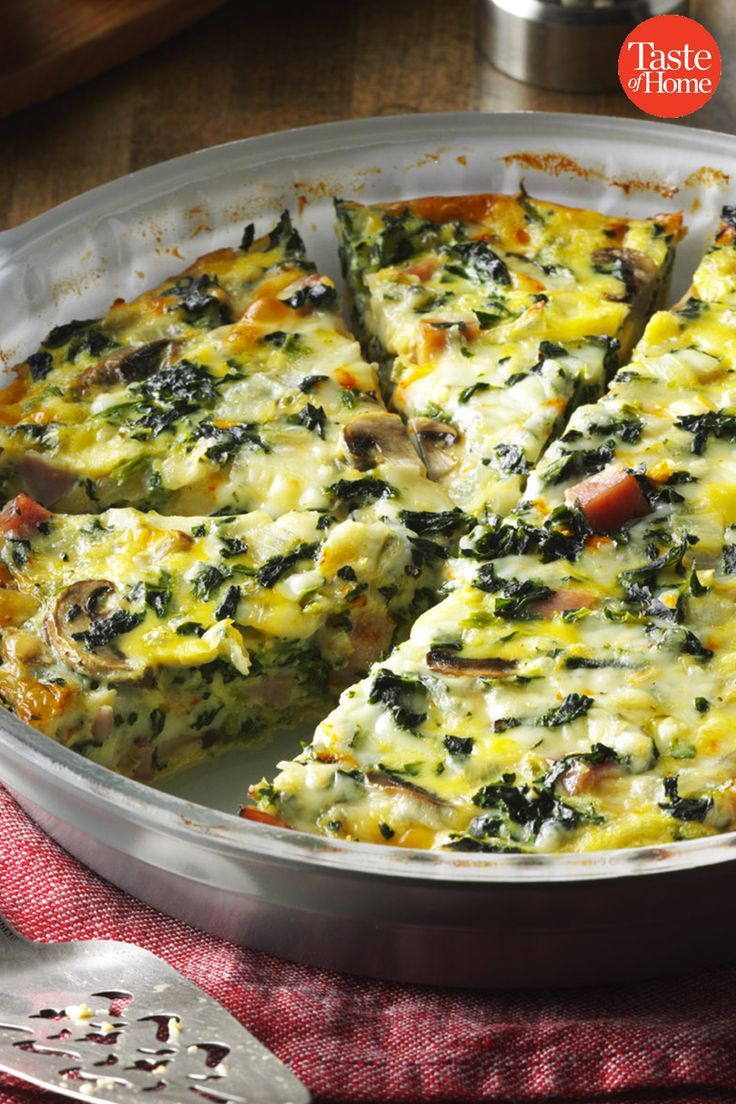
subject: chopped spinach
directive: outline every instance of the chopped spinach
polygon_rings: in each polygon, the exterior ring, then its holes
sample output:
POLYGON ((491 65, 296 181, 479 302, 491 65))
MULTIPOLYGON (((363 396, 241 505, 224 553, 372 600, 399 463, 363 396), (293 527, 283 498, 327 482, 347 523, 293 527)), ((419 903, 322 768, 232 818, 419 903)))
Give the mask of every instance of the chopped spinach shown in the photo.
POLYGON ((283 555, 275 555, 269 558, 259 569, 256 576, 259 584, 266 589, 270 589, 301 560, 313 558, 319 546, 315 544, 302 543, 293 552, 283 555))
POLYGON ((538 718, 536 723, 542 727, 557 727, 575 720, 587 714, 594 702, 593 698, 585 694, 573 692, 567 695, 559 705, 552 708, 538 718))
MULTIPOLYGON (((617 418, 613 416, 601 421, 591 421, 586 428, 588 433, 607 437, 616 436, 624 443, 634 444, 639 441, 645 424, 640 417, 633 415, 617 418)), ((563 441, 568 438, 568 433, 562 436, 563 441)))
POLYGON ((685 629, 683 639, 680 645, 680 651, 685 654, 689 654, 698 659, 709 660, 714 655, 713 651, 705 646, 695 633, 690 630, 685 629))
POLYGON ((509 620, 535 617, 532 605, 549 597, 554 593, 551 588, 535 580, 520 581, 515 579, 508 580, 497 576, 492 563, 485 563, 480 568, 474 584, 477 588, 496 595, 494 606, 494 611, 497 616, 509 620))
POLYGON ((420 568, 426 564, 432 564, 438 561, 442 561, 447 559, 449 555, 448 550, 436 542, 418 535, 409 537, 410 544, 412 549, 412 560, 414 565, 420 568))
POLYGON ((157 707, 153 709, 150 715, 151 733, 152 737, 155 738, 160 735, 164 728, 165 722, 165 714, 163 709, 157 707))
POLYGON ((693 434, 691 449, 693 453, 700 455, 704 452, 710 436, 719 439, 723 439, 732 443, 736 442, 736 413, 723 410, 719 410, 698 414, 682 415, 675 419, 675 426, 693 434))
POLYGON ((213 289, 221 290, 217 278, 205 273, 196 277, 189 275, 180 277, 173 286, 162 292, 162 296, 176 299, 174 309, 179 308, 187 320, 196 324, 204 320, 213 325, 224 325, 233 321, 231 310, 221 295, 214 294, 213 289))
POLYGON ((713 800, 711 796, 691 797, 679 797, 678 782, 678 776, 670 776, 663 779, 665 795, 668 801, 659 803, 659 807, 680 821, 704 821, 713 804, 713 800))
POLYGON ((226 591, 223 599, 214 614, 218 620, 225 619, 231 619, 235 617, 240 599, 241 594, 240 589, 237 585, 230 585, 226 591))
POLYGON ((53 367, 53 361, 50 353, 44 350, 41 350, 28 357, 26 362, 30 370, 32 379, 36 381, 45 379, 53 367))
POLYGON ((285 255, 303 256, 305 252, 304 244, 300 235, 293 226, 289 212, 286 208, 280 216, 279 220, 268 236, 267 249, 271 250, 283 244, 285 255))
POLYGON ((432 512, 426 511, 401 510, 399 515, 401 520, 409 529, 418 534, 439 533, 451 533, 463 528, 468 524, 468 518, 459 508, 453 510, 432 512))
POLYGON ((419 727, 427 718, 427 688, 417 679, 405 678, 386 668, 381 668, 373 678, 369 694, 369 702, 374 703, 381 703, 390 711, 399 727, 412 731, 419 727))
POLYGON ((554 485, 563 481, 583 475, 595 474, 604 468, 613 458, 615 451, 615 443, 612 439, 594 449, 565 450, 553 462, 542 469, 540 474, 545 485, 554 485))
POLYGON ((569 355, 567 349, 561 345, 545 340, 540 342, 538 349, 538 357, 539 361, 543 361, 547 359, 556 359, 560 357, 569 355))
POLYGON ((687 532, 681 532, 678 539, 666 551, 644 564, 636 568, 629 569, 619 574, 618 578, 625 591, 630 592, 634 591, 635 596, 642 596, 633 589, 637 586, 652 588, 656 583, 658 573, 668 567, 672 567, 679 574, 684 574, 683 559, 688 549, 690 542, 687 532))
POLYGON ((447 270, 457 275, 470 277, 480 281, 489 280, 507 286, 512 282, 506 264, 490 247, 486 242, 479 240, 467 242, 461 242, 449 248, 448 251, 453 259, 453 264, 447 265, 447 270), (455 257, 459 263, 454 262, 455 257))
POLYGON ((329 379, 328 375, 315 374, 304 377, 299 384, 299 390, 304 393, 309 393, 317 387, 320 383, 329 379))
POLYGON ((337 305, 337 292, 334 286, 325 283, 320 280, 306 283, 285 300, 286 304, 295 310, 308 306, 320 310, 334 310, 337 305))
POLYGON ((495 452, 499 467, 505 472, 517 474, 527 474, 529 470, 529 465, 522 449, 517 445, 501 443, 496 447, 495 452))
POLYGON ((85 320, 73 320, 67 323, 54 327, 47 335, 41 344, 46 348, 55 349, 60 347, 70 342, 72 338, 76 337, 83 336, 90 326, 97 325, 98 319, 89 319, 85 320))
POLYGON ((324 409, 320 406, 316 406, 308 401, 299 414, 293 416, 294 423, 301 425, 313 432, 316 432, 320 438, 324 439, 325 435, 326 421, 326 417, 324 409))
POLYGON ((330 494, 344 501, 354 508, 363 507, 383 497, 394 497, 396 492, 387 481, 373 477, 364 477, 356 480, 341 479, 330 485, 327 489, 330 494))
POLYGON ((271 453, 271 446, 258 434, 256 423, 241 423, 224 427, 214 425, 208 422, 201 422, 195 427, 193 435, 195 439, 212 439, 213 443, 205 449, 205 456, 219 464, 226 464, 230 462, 237 451, 244 448, 250 451, 259 450, 267 453, 271 453))
POLYGON ((522 187, 520 194, 516 198, 518 203, 524 213, 527 222, 535 222, 544 226, 546 220, 542 213, 538 210, 533 201, 522 187))
POLYGON ((218 587, 229 577, 229 573, 224 572, 213 565, 207 565, 202 570, 195 578, 193 589, 195 596, 205 600, 209 599, 213 591, 218 587))
POLYGON ((111 643, 117 637, 133 630, 142 622, 144 615, 140 613, 134 614, 119 608, 106 618, 100 618, 92 622, 87 630, 71 634, 73 640, 83 643, 88 651, 92 652, 111 643))
POLYGON ((677 313, 688 319, 698 319, 708 308, 708 304, 696 297, 690 296, 683 304, 679 306, 677 313))
POLYGON ((459 403, 465 404, 477 393, 489 390, 491 385, 487 382, 479 381, 461 391, 458 399, 459 403))
POLYGON ((574 562, 582 551, 592 531, 581 509, 577 506, 560 505, 554 509, 542 526, 531 526, 522 521, 517 522, 494 519, 476 535, 471 545, 461 549, 462 554, 473 558, 491 560, 511 555, 538 553, 543 564, 564 558, 574 562))
POLYGON ((175 630, 177 635, 185 636, 194 635, 199 637, 203 636, 205 631, 204 626, 197 622, 191 621, 187 621, 179 624, 175 630))
POLYGON ((171 601, 172 595, 170 579, 167 572, 163 572, 157 584, 145 583, 144 588, 145 601, 146 605, 153 609, 157 617, 162 618, 166 615, 171 601))
POLYGON ((241 538, 227 538, 222 538, 223 549, 222 547, 220 554, 222 558, 227 559, 233 558, 242 555, 248 551, 248 544, 241 538))
POLYGON ((722 221, 734 229, 736 229, 736 205, 723 205, 720 216, 722 221))
POLYGON ((474 739, 471 737, 461 737, 450 735, 446 735, 443 742, 446 749, 451 755, 462 756, 467 756, 471 754, 474 744, 474 739))
POLYGON ((515 774, 505 774, 500 782, 483 786, 473 797, 473 804, 486 811, 486 815, 475 817, 468 830, 471 837, 482 839, 487 836, 518 840, 529 834, 537 836, 545 824, 551 822, 563 829, 573 829, 585 822, 596 822, 598 818, 585 811, 575 808, 561 800, 552 790, 540 781, 535 781, 533 785, 516 784, 515 774))

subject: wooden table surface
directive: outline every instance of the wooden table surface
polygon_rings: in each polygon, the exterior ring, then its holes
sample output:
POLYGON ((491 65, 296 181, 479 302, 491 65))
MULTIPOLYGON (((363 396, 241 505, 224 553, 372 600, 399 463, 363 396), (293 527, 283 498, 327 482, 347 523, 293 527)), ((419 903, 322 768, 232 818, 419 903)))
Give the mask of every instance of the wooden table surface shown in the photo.
MULTIPOLYGON (((479 49, 479 10, 475 0, 267 0, 233 0, 196 26, 114 70, 52 100, 27 109, 0 122, 0 227, 12 226, 84 190, 151 163, 225 141, 281 129, 353 117, 447 110, 559 110, 642 117, 621 92, 599 95, 555 93, 521 84, 494 71, 479 49)), ((726 68, 720 86, 710 103, 684 123, 736 132, 736 39, 735 0, 694 0, 692 15, 708 25, 718 41, 726 68)))

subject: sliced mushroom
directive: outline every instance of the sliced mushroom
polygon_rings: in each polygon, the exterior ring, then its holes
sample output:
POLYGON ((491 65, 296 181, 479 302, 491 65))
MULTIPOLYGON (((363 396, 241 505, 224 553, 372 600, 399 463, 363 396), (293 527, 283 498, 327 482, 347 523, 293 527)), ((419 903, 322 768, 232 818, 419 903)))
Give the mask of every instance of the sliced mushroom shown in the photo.
POLYGON ((114 681, 140 680, 146 669, 141 662, 128 659, 116 646, 116 638, 136 626, 137 618, 115 605, 111 606, 110 601, 116 594, 116 586, 107 579, 80 580, 65 588, 56 598, 44 621, 47 638, 61 660, 71 669, 80 669, 92 676, 109 678, 114 681), (108 624, 115 634, 103 631, 108 624), (94 644, 95 634, 99 639, 99 644, 94 644))
POLYGON ((453 425, 425 417, 417 417, 409 421, 409 431, 413 436, 418 450, 427 470, 428 477, 433 480, 440 479, 457 465, 458 459, 452 448, 460 438, 460 431, 453 425))
POLYGON ((448 803, 426 789, 404 779, 400 776, 384 769, 377 769, 366 773, 365 777, 369 785, 382 789, 398 791, 406 791, 419 798, 434 805, 443 806, 448 803))
POLYGON ((168 355, 169 360, 176 344, 167 339, 160 339, 132 349, 120 349, 112 353, 81 373, 71 381, 71 389, 78 393, 84 393, 96 387, 109 386, 113 384, 137 382, 147 378, 159 370, 168 355))
POLYGON ((620 296, 606 296, 610 300, 630 303, 644 290, 651 286, 657 275, 656 265, 649 257, 640 251, 623 247, 606 247, 593 253, 592 260, 595 265, 610 269, 613 274, 625 283, 625 294, 620 296))
POLYGON ((48 462, 44 456, 34 450, 29 450, 18 463, 18 472, 27 490, 33 498, 45 506, 52 506, 67 494, 75 484, 76 478, 74 474, 48 462))
POLYGON ((412 446, 401 418, 395 414, 383 413, 364 413, 350 420, 343 428, 343 438, 346 449, 355 467, 361 472, 373 468, 383 460, 416 460, 416 454, 412 446))
POLYGON ((495 657, 471 658, 462 657, 450 649, 434 648, 426 654, 426 663, 430 670, 448 676, 456 677, 501 678, 508 677, 514 674, 516 670, 516 662, 495 657))

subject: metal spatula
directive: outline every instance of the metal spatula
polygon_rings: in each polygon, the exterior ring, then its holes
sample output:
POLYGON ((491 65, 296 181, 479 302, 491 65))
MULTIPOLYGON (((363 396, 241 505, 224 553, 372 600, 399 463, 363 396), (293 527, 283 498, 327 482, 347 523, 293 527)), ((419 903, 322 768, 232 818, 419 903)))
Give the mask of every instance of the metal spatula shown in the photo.
POLYGON ((128 1104, 135 1093, 152 1094, 156 1104, 307 1104, 311 1095, 293 1073, 242 1026, 222 1006, 150 952, 123 942, 96 940, 44 945, 23 939, 0 915, 0 1068, 23 1080, 72 1097, 102 1104, 128 1104))

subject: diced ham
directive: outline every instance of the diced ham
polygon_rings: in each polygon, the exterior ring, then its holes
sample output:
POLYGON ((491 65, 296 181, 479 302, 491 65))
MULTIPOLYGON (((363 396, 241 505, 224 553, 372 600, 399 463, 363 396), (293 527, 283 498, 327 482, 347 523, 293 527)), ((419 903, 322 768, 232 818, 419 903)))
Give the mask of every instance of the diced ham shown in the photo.
POLYGON ((74 485, 75 477, 72 473, 51 464, 40 454, 31 450, 19 461, 18 470, 20 477, 32 496, 41 503, 47 506, 51 506, 66 495, 74 485))
POLYGON ((535 604, 536 613, 543 618, 552 618, 556 613, 584 608, 591 608, 595 600, 589 592, 571 589, 555 591, 547 598, 540 601, 535 604))
POLYGON ((26 494, 22 492, 7 503, 0 512, 0 532, 14 539, 29 540, 34 536, 40 524, 50 519, 53 515, 41 505, 36 502, 26 494))
POLYGON ((114 728, 114 713, 111 705, 103 705, 96 717, 91 728, 92 734, 100 743, 110 735, 114 728))
POLYGON ((579 503, 591 528, 598 533, 617 532, 628 522, 651 513, 651 507, 636 479, 630 472, 613 467, 609 467, 566 490, 565 499, 570 504, 579 503))
POLYGON ((273 815, 251 806, 246 806, 241 809, 239 815, 243 818, 251 821, 278 827, 287 828, 291 828, 286 822, 273 815))
POLYGON ((453 332, 458 333, 464 341, 470 342, 476 340, 480 334, 480 327, 477 320, 450 320, 441 323, 423 319, 420 323, 420 332, 415 349, 415 354, 419 363, 425 363, 440 355, 444 351, 453 332))
POLYGON ((353 615, 353 626, 350 632, 351 651, 348 662, 349 678, 353 678, 356 672, 364 671, 384 653, 389 649, 392 641, 396 623, 388 614, 381 614, 374 612, 358 612, 353 615))
POLYGON ((415 276, 422 282, 427 282, 438 268, 438 260, 433 257, 427 257, 408 268, 403 270, 403 274, 409 276, 415 276))
POLYGON ((615 762, 606 762, 594 764, 577 762, 559 778, 559 784, 569 796, 574 796, 581 793, 590 793, 595 791, 606 781, 620 775, 620 766, 615 762))

